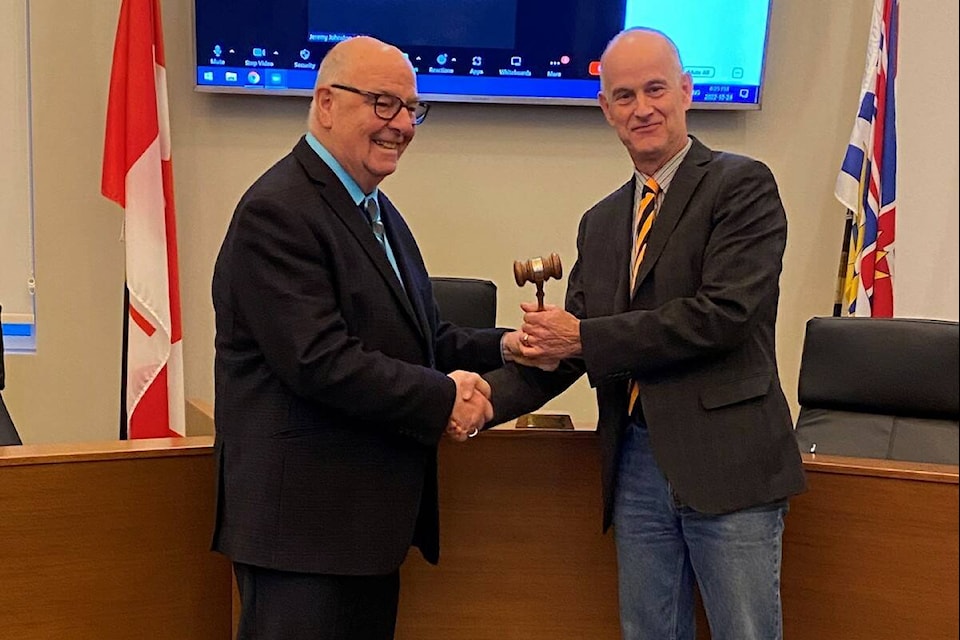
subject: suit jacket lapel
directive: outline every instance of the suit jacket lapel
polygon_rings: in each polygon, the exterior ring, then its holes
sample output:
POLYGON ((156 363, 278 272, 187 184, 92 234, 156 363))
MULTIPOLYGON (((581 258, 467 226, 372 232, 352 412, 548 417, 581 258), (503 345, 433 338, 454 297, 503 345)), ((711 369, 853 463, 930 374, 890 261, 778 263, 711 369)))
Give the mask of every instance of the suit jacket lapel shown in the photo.
POLYGON ((611 201, 611 208, 614 213, 613 222, 610 226, 610 237, 606 245, 612 249, 611 264, 617 265, 613 313, 620 313, 628 310, 630 299, 630 288, 631 266, 633 246, 633 204, 635 188, 635 181, 632 177, 629 182, 625 183, 614 195, 611 201))
MULTIPOLYGON (((340 218, 347 229, 354 237, 363 251, 374 264, 381 277, 385 280, 397 302, 413 325, 422 333, 421 323, 395 273, 382 246, 377 240, 359 207, 354 202, 336 175, 317 155, 303 137, 294 148, 293 152, 311 178, 319 184, 321 195, 327 202, 335 215, 340 218)), ((381 200, 381 214, 383 214, 383 200, 381 200)), ((391 248, 396 249, 391 238, 391 248)))
MULTIPOLYGON (((411 258, 417 251, 415 246, 408 246, 407 235, 397 231, 404 226, 400 219, 400 214, 387 199, 382 196, 379 200, 382 220, 401 275, 406 286, 404 297, 411 306, 417 321, 420 332, 423 337, 429 336, 433 333, 430 329, 425 308, 425 302, 420 294, 422 283, 418 281, 419 271, 412 262, 411 258)), ((388 268, 393 272, 388 260, 388 268)), ((432 345, 432 341, 428 340, 428 344, 432 345)), ((397 282, 395 276, 392 281, 397 282)))
POLYGON ((694 137, 693 144, 677 171, 669 187, 650 233, 644 257, 632 295, 636 295, 637 290, 650 272, 663 251, 697 186, 707 171, 707 165, 711 158, 711 151, 694 137))

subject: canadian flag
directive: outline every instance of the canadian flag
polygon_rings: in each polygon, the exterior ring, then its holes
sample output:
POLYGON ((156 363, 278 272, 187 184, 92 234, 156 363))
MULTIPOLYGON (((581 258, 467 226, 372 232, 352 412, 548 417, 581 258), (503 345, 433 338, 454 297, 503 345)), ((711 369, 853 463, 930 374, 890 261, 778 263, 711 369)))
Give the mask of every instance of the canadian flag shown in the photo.
POLYGON ((114 51, 108 102, 101 190, 104 196, 123 206, 128 303, 124 326, 125 377, 120 395, 126 412, 121 418, 121 437, 138 438, 181 436, 185 433, 181 314, 169 119, 160 0, 122 0, 114 51))

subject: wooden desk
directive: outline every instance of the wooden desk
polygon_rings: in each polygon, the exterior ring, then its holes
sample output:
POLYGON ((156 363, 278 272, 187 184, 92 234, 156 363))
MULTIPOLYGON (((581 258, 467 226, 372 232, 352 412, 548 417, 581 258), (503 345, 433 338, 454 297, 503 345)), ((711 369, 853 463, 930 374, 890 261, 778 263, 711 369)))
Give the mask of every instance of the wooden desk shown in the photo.
MULTIPOLYGON (((492 431, 462 445, 444 442, 440 449, 442 545, 440 567, 430 567, 413 551, 403 568, 398 640, 613 640, 619 638, 617 618, 616 565, 612 535, 600 536, 599 464, 594 432, 492 431)), ((793 499, 786 521, 782 584, 785 636, 791 640, 850 640, 957 639, 958 627, 958 467, 804 455, 810 491, 793 499)), ((701 612, 697 638, 710 638, 701 612)))
POLYGON ((0 447, 0 627, 0 636, 19 640, 80 639, 101 640, 223 640, 229 637, 231 625, 230 563, 208 550, 213 521, 214 476, 210 437, 84 444, 0 447))

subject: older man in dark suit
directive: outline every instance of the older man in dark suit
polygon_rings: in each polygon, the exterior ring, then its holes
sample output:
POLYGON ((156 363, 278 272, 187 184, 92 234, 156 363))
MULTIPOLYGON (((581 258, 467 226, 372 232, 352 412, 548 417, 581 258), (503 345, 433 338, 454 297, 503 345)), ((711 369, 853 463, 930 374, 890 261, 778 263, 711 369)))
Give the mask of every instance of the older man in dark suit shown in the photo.
POLYGON ((363 36, 335 45, 321 64, 308 118, 308 134, 246 192, 237 207, 216 263, 213 286, 216 321, 215 406, 218 500, 213 548, 233 559, 242 602, 239 637, 263 639, 383 640, 394 637, 401 563, 413 543, 429 562, 439 560, 436 445, 446 430, 460 440, 491 417, 487 384, 475 373, 502 365, 502 330, 462 329, 440 322, 423 260, 408 226, 378 184, 393 172, 428 108, 417 96, 414 72, 400 50, 363 36))
POLYGON ((694 639, 693 584, 699 585, 714 639, 769 640, 781 637, 780 562, 786 498, 804 489, 802 466, 776 364, 775 327, 787 221, 773 176, 766 166, 749 158, 711 150, 687 134, 686 113, 691 104, 692 80, 683 70, 676 47, 662 32, 633 28, 612 39, 601 60, 600 106, 630 155, 635 169, 630 181, 589 210, 580 222, 577 261, 570 274, 565 309, 527 305, 517 357, 555 372, 506 368, 489 374, 496 423, 537 407, 586 372, 597 391, 605 505, 604 527, 614 526, 619 568, 621 624, 625 640, 694 639))

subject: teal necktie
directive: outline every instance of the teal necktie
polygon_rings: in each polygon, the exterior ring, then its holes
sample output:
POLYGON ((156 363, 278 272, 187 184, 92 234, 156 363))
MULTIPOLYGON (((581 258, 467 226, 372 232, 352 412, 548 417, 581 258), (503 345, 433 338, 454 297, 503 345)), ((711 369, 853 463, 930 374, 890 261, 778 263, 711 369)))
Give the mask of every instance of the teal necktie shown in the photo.
POLYGON ((363 206, 365 214, 377 240, 386 252, 386 242, 384 226, 383 225, 377 200, 372 197, 365 198, 363 206))
POLYGON ((384 226, 382 222, 381 215, 377 199, 374 197, 366 197, 362 204, 362 208, 367 219, 376 238, 384 250, 393 270, 402 286, 403 283, 395 257, 386 239, 384 226))

